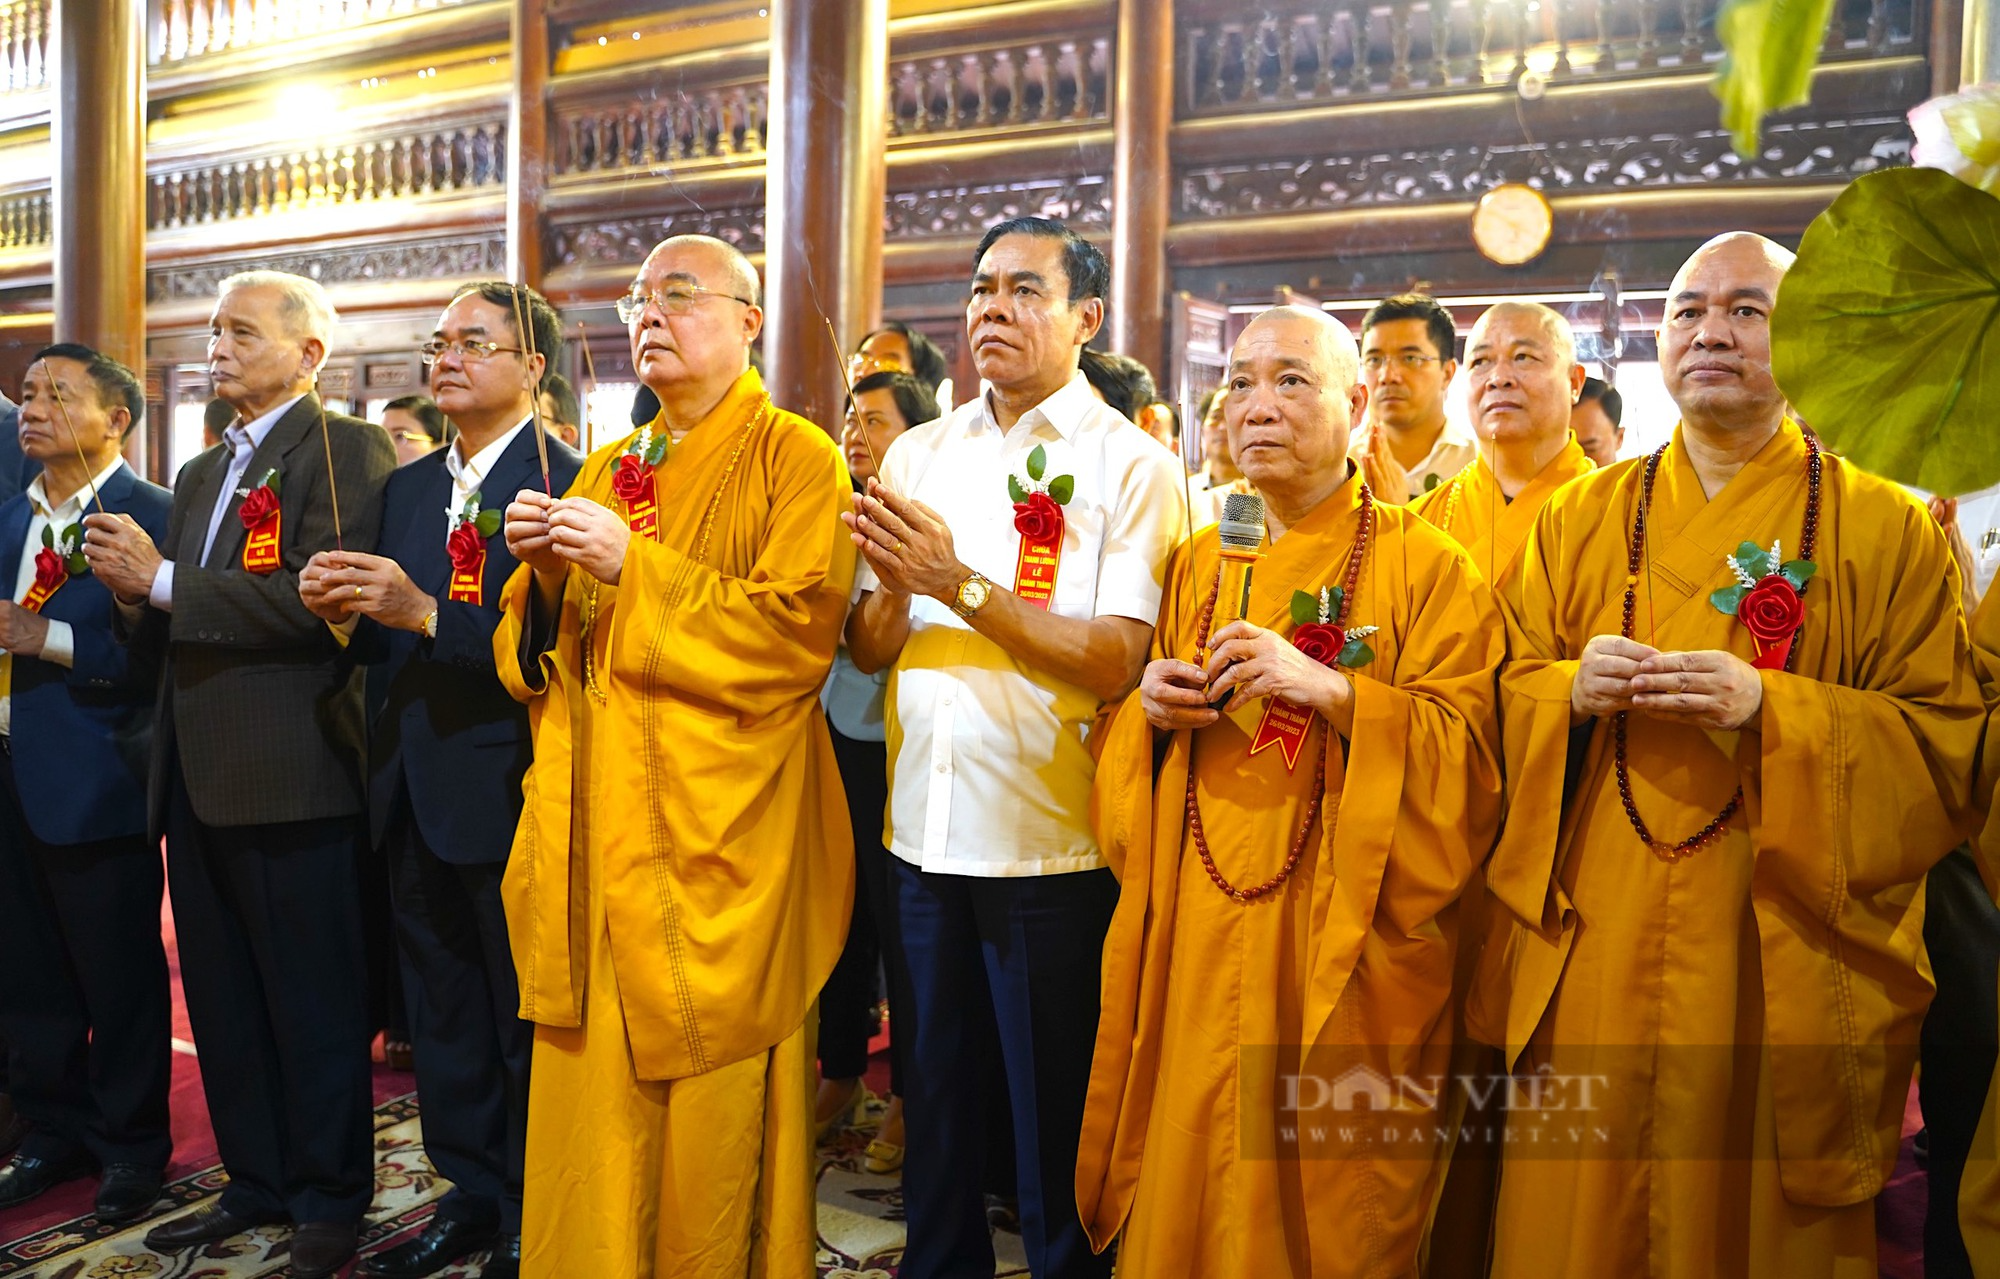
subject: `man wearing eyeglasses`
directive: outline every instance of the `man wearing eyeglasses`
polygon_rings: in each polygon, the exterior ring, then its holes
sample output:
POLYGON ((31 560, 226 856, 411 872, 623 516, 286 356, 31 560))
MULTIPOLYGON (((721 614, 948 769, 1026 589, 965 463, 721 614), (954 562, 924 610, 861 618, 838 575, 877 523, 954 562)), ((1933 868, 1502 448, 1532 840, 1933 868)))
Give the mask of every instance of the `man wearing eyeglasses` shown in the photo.
MULTIPOLYGON (((522 1019, 500 890, 522 802, 521 782, 530 754, 528 715, 495 674, 492 639, 500 618, 499 594, 517 566, 501 532, 501 512, 514 493, 542 487, 533 405, 562 349, 561 321, 539 292, 495 281, 465 286, 446 308, 422 352, 437 405, 458 429, 450 446, 397 470, 388 483, 378 554, 335 550, 315 556, 300 578, 300 598, 320 617, 351 635, 350 656, 377 666, 383 698, 372 719, 369 790, 372 839, 388 863, 428 1156, 452 1186, 421 1235, 364 1261, 360 1274, 378 1279, 419 1279, 484 1250, 483 1279, 512 1279, 519 1271, 523 1157, 532 1031, 522 1019)), ((583 458, 559 440, 548 439, 549 486, 559 494, 575 479, 583 458)))
POLYGON ((852 900, 855 859, 837 763, 817 694, 833 663, 856 555, 839 522, 851 488, 835 441, 815 424, 773 406, 748 358, 763 321, 757 277, 739 252, 714 238, 682 235, 654 248, 618 308, 629 327, 633 367, 661 404, 649 424, 593 453, 565 497, 523 490, 505 512, 508 549, 527 566, 508 581, 493 649, 503 683, 528 706, 535 756, 523 784, 527 798, 503 889, 524 1017, 535 1022, 521 1267, 526 1276, 812 1277, 815 1254, 812 1003, 839 957, 852 900))
POLYGON ((1444 395, 1456 371, 1454 323, 1449 313, 1432 297, 1413 293, 1388 298, 1368 311, 1362 325, 1362 374, 1369 393, 1368 429, 1358 434, 1351 450, 1376 496, 1402 505, 1450 479, 1477 456, 1477 440, 1464 428, 1447 420, 1444 395))

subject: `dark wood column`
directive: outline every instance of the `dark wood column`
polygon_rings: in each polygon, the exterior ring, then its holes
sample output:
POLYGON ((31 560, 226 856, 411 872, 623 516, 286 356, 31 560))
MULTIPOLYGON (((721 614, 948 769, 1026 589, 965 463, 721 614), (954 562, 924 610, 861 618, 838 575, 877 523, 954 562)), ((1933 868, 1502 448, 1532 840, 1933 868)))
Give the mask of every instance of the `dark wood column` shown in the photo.
POLYGON ((771 6, 771 99, 766 176, 764 367, 767 384, 776 403, 838 433, 843 399, 841 359, 826 328, 830 319, 842 343, 850 347, 879 319, 882 283, 887 71, 887 0, 776 0, 771 6))
POLYGON ((508 124, 508 191, 506 232, 507 275, 510 280, 540 289, 543 275, 543 226, 540 208, 545 191, 548 165, 548 86, 551 67, 546 0, 513 0, 510 30, 512 82, 508 124))
POLYGON ((52 128, 56 165, 53 187, 55 340, 85 342, 141 372, 145 363, 145 0, 64 0, 51 8, 54 14, 56 58, 52 128))
POLYGON ((1173 0, 1119 0, 1112 85, 1114 130, 1112 281, 1108 322, 1111 348, 1145 363, 1166 388, 1170 376, 1165 345, 1168 274, 1165 243, 1171 193, 1169 139, 1173 110, 1175 20, 1173 0))

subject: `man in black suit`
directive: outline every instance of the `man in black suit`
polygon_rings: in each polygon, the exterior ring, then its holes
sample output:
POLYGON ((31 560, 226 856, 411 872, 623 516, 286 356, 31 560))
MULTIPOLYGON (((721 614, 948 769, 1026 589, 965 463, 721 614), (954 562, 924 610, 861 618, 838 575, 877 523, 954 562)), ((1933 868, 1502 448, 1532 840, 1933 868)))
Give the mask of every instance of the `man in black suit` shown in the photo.
POLYGON ((208 361, 217 392, 239 415, 223 441, 182 468, 163 552, 129 519, 94 515, 86 521, 90 566, 132 608, 132 647, 165 655, 149 790, 154 830, 164 829, 182 975, 219 1152, 231 1180, 219 1201, 153 1230, 145 1242, 160 1251, 205 1244, 287 1217, 298 1226, 290 1247, 295 1279, 321 1279, 350 1260, 373 1187, 362 929, 357 881, 365 751, 361 676, 334 634, 298 600, 296 576, 314 554, 341 543, 374 546, 394 450, 379 427, 324 410, 312 392, 336 319, 316 281, 264 270, 225 279, 212 319, 208 361))
MULTIPOLYGON (((427 1153, 440 1174, 454 1183, 420 1237, 366 1260, 359 1273, 379 1279, 421 1279, 476 1251, 489 1250, 484 1279, 512 1279, 519 1274, 522 1179, 532 1026, 518 1017, 519 1000, 500 888, 519 815, 531 741, 527 714, 497 679, 492 646, 502 589, 518 564, 506 549, 499 514, 521 489, 543 489, 533 414, 537 389, 562 345, 560 319, 539 293, 492 282, 468 286, 448 305, 423 353, 437 403, 458 429, 452 445, 400 468, 389 481, 378 554, 331 551, 316 555, 300 578, 301 600, 329 623, 353 630, 350 653, 379 664, 387 696, 372 725, 369 786, 372 833, 389 866, 427 1153), (526 316, 532 354, 516 316, 526 316)), ((583 458, 556 438, 548 438, 549 486, 559 496, 576 476, 583 458)))
POLYGON ((140 480, 122 461, 121 444, 144 412, 143 388, 129 369, 87 347, 64 343, 39 352, 26 374, 20 425, 21 451, 44 469, 0 507, 0 774, 0 1029, 11 1046, 8 1079, 28 1131, 17 1156, 0 1171, 0 1209, 26 1202, 64 1181, 103 1169, 95 1215, 110 1223, 135 1219, 158 1199, 169 1154, 170 996, 159 922, 163 877, 157 846, 147 844, 144 780, 158 668, 116 641, 111 591, 83 567, 81 520, 94 508, 126 515, 154 536, 164 536, 172 500, 168 491, 140 480))

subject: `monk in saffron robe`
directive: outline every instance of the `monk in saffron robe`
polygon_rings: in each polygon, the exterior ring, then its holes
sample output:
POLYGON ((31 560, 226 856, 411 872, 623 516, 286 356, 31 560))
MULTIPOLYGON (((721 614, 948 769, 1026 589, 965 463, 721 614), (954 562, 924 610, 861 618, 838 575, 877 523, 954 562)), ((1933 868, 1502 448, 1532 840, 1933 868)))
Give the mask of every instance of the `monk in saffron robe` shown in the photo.
POLYGON ((1574 481, 1548 501, 1501 596, 1510 639, 1500 701, 1510 799, 1486 879, 1508 928, 1487 940, 1467 1021, 1481 1041, 1504 1044, 1513 1074, 1493 1241, 1495 1279, 1561 1276, 1875 1276, 1874 1198, 1894 1164, 1921 1017, 1932 992, 1922 945, 1923 877, 1966 827, 1981 716, 1947 543, 1920 503, 1829 455, 1792 420, 1770 372, 1768 322, 1790 254, 1762 237, 1732 233, 1702 246, 1674 278, 1659 337, 1662 372, 1683 416, 1667 446, 1574 481))
POLYGON ((619 309, 631 327, 634 367, 662 404, 650 426, 593 453, 564 499, 523 491, 506 512, 509 547, 524 564, 508 584, 495 650, 504 682, 531 707, 535 752, 504 892, 524 1018, 536 1023, 526 1154, 522 1273, 547 1279, 808 1279, 814 1272, 812 1003, 841 950, 853 889, 853 856, 843 793, 817 695, 836 652, 855 556, 838 518, 851 493, 836 445, 818 426, 773 406, 747 356, 761 323, 756 276, 734 248, 704 237, 673 237, 652 251, 619 309))
MULTIPOLYGON (((1570 431, 1570 415, 1585 382, 1568 320, 1541 304, 1504 302, 1490 308, 1476 321, 1465 343, 1466 406, 1480 452, 1461 472, 1411 502, 1410 509, 1447 533, 1468 551, 1486 581, 1495 588, 1512 576, 1530 528, 1550 497, 1566 482, 1595 468, 1570 431)), ((1486 1274, 1488 1225, 1497 1181, 1497 1149, 1483 1139, 1500 1116, 1481 1107, 1466 1108, 1473 1091, 1460 1086, 1450 1091, 1448 1171, 1434 1209, 1436 1228, 1428 1233, 1423 1272, 1431 1279, 1486 1274)), ((1491 916, 1483 871, 1478 871, 1460 901, 1460 943, 1454 982, 1454 1013, 1459 1017, 1453 1060, 1453 1078, 1488 1079, 1500 1073, 1498 1050, 1464 1036, 1462 1009, 1491 916)))
POLYGON ((1111 724, 1093 795, 1099 839, 1122 885, 1103 960, 1103 1000, 1078 1167, 1079 1209, 1096 1248, 1118 1239, 1120 1277, 1409 1275, 1436 1177, 1438 1094, 1450 1055, 1455 902, 1496 830, 1499 795, 1492 685, 1503 634, 1490 594, 1462 549, 1391 501, 1376 501, 1345 454, 1366 402, 1352 336, 1323 312, 1283 306, 1254 319, 1232 351, 1225 412, 1232 455, 1266 500, 1267 544, 1253 576, 1247 620, 1215 619, 1218 530, 1201 531, 1171 564, 1150 666, 1111 724), (1380 1102, 1385 1146, 1312 1131, 1347 1110, 1380 1102), (1367 785, 1349 785, 1348 759, 1366 760, 1367 785))

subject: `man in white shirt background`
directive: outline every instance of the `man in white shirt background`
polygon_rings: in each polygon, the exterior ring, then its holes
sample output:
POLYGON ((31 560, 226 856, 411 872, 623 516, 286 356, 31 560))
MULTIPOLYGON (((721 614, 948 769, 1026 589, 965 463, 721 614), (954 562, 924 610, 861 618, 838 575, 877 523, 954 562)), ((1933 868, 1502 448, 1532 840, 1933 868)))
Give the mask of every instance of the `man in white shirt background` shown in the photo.
POLYGON ((120 447, 145 410, 143 388, 131 370, 87 347, 64 343, 38 353, 25 378, 20 437, 23 453, 43 469, 0 507, 0 807, 0 1031, 11 1045, 9 1076, 27 1132, 17 1155, 0 1173, 0 1209, 23 1203, 64 1181, 102 1169, 95 1214, 109 1223, 136 1219, 157 1201, 169 1155, 170 1004, 159 918, 164 875, 157 847, 146 839, 145 777, 158 666, 128 652, 114 635, 114 600, 78 554, 84 516, 100 507, 164 538, 173 499, 167 491, 138 478, 123 461, 120 447))
POLYGON ((1395 296, 1376 304, 1363 318, 1361 342, 1363 379, 1369 393, 1367 430, 1359 433, 1350 449, 1378 498, 1403 505, 1454 476, 1477 455, 1477 441, 1468 429, 1447 418, 1445 396, 1457 368, 1455 329, 1451 315, 1432 297, 1414 293, 1395 296))
POLYGON ((1093 1255, 1075 1209, 1075 1160, 1098 1010, 1100 951, 1118 891, 1089 824, 1088 801, 1095 769, 1086 736, 1101 707, 1133 688, 1145 662, 1168 555, 1184 536, 1184 474, 1176 457, 1092 395, 1078 368, 1079 351, 1101 327, 1109 273, 1101 252, 1058 222, 1026 217, 995 225, 979 244, 967 312, 967 335, 988 393, 899 439, 849 521, 865 557, 847 645, 861 671, 892 668, 888 702, 891 877, 909 988, 899 992, 897 1035, 905 1041, 907 1279, 991 1275, 994 1261, 981 1187, 986 1145, 982 1074, 998 1058, 1013 1113, 1024 1248, 1036 1279, 1109 1275, 1111 1257, 1093 1255))

